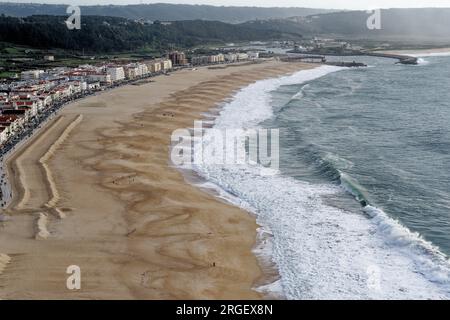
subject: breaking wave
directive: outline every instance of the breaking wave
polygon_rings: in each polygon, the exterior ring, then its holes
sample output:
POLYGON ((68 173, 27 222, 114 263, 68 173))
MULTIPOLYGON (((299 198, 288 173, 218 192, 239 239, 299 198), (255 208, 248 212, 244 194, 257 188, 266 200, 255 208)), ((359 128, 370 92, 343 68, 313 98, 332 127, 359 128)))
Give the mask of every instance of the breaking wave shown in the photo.
MULTIPOLYGON (((450 298, 450 266, 445 255, 431 244, 390 217, 382 210, 371 205, 366 192, 354 179, 343 172, 341 168, 352 164, 331 155, 322 156, 311 152, 320 170, 338 184, 313 184, 282 175, 261 175, 261 167, 257 165, 225 166, 206 162, 195 166, 195 170, 227 200, 255 214, 258 222, 264 230, 272 235, 270 243, 258 245, 257 252, 263 254, 277 265, 281 279, 271 286, 265 286, 262 291, 273 289, 290 299, 444 299, 450 298), (342 194, 344 189, 355 196, 363 207, 360 213, 346 211, 327 204, 323 200, 326 196, 342 194)), ((343 69, 329 66, 323 66, 316 69, 301 71, 291 76, 259 81, 239 91, 232 100, 224 105, 214 127, 218 129, 253 128, 274 115, 271 105, 271 92, 284 85, 304 83, 343 69)))

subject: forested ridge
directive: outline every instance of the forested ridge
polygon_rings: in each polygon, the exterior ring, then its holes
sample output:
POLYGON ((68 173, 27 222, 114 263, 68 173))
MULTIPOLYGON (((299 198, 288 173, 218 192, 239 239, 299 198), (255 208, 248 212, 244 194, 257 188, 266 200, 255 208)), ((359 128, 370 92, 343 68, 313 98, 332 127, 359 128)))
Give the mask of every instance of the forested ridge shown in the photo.
POLYGON ((45 15, 20 18, 0 16, 0 41, 38 48, 56 48, 72 50, 83 50, 87 52, 101 52, 122 51, 145 47, 163 49, 172 46, 186 48, 209 43, 221 43, 258 40, 281 39, 288 36, 300 38, 301 34, 285 34, 280 31, 264 29, 260 30, 243 25, 231 24, 215 21, 194 20, 190 21, 175 21, 168 25, 156 22, 152 24, 146 24, 123 18, 98 16, 82 16, 80 30, 69 30, 65 23, 67 16, 50 16, 45 15))

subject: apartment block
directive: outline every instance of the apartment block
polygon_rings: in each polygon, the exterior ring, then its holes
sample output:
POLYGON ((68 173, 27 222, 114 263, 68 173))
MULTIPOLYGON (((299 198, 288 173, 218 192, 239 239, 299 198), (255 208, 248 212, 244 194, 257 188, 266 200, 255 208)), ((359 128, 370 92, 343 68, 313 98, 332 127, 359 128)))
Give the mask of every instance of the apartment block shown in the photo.
POLYGON ((109 84, 112 82, 111 77, 109 74, 97 73, 92 73, 87 76, 89 82, 99 82, 105 84, 109 84))
POLYGON ((174 51, 174 52, 169 53, 169 58, 172 62, 173 67, 174 66, 187 65, 188 63, 185 53, 183 52, 174 51))
POLYGON ((125 75, 124 68, 122 67, 108 67, 106 70, 106 72, 109 76, 110 74, 111 80, 112 82, 121 81, 125 79, 125 75))
POLYGON ((37 80, 45 73, 44 70, 28 70, 30 71, 25 71, 21 72, 21 79, 25 81, 28 80, 37 80))

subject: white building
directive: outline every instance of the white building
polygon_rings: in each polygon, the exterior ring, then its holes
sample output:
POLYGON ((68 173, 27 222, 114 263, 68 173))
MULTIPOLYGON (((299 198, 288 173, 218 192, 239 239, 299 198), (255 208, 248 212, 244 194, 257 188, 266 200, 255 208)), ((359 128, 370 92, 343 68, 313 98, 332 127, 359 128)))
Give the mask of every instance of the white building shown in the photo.
POLYGON ((245 53, 238 53, 237 55, 237 59, 238 61, 247 60, 249 59, 249 55, 245 53))
MULTIPOLYGON (((141 76, 145 76, 149 74, 149 70, 146 64, 139 63, 138 65, 137 63, 137 66, 139 70, 139 72, 141 76)), ((170 63, 172 62, 169 59, 170 63)))
POLYGON ((45 94, 37 97, 40 99, 41 103, 41 109, 46 107, 50 106, 52 102, 52 98, 51 95, 45 94))
POLYGON ((166 71, 170 70, 171 68, 172 70, 172 61, 168 59, 162 59, 160 63, 161 65, 161 70, 166 71))
POLYGON ((147 66, 150 72, 155 73, 157 73, 161 71, 161 62, 159 61, 149 61, 148 63, 147 61, 147 66))
POLYGON ((210 63, 214 64, 215 63, 221 63, 225 61, 225 56, 222 54, 216 54, 218 55, 213 55, 207 56, 207 62, 210 63))
POLYGON ((1 144, 5 143, 8 139, 9 135, 9 131, 7 127, 5 127, 1 126, 0 129, 0 144, 1 144))
POLYGON ((44 70, 28 70, 30 71, 25 71, 21 72, 21 79, 24 80, 36 80, 40 78, 40 76, 44 74, 45 73, 44 70))
POLYGON ((87 84, 87 88, 90 90, 96 90, 100 89, 101 85, 100 86, 100 82, 96 81, 97 82, 90 82, 87 84))
POLYGON ((68 98, 72 95, 72 86, 70 85, 61 85, 54 90, 54 93, 52 97, 53 100, 68 98))
POLYGON ((147 65, 146 64, 138 63, 134 63, 127 65, 124 69, 125 71, 125 75, 127 79, 133 79, 148 75, 149 73, 149 69, 147 65))
POLYGON ((80 93, 87 90, 87 82, 85 81, 70 81, 72 82, 68 82, 68 83, 71 87, 72 94, 80 93))
POLYGON ((109 74, 97 73, 93 73, 95 74, 89 74, 87 77, 88 81, 91 82, 97 82, 110 84, 112 82, 111 77, 109 74))
POLYGON ((259 57, 259 52, 251 51, 252 52, 247 52, 249 60, 250 59, 258 59, 259 57))
POLYGON ((64 73, 69 71, 69 68, 65 67, 56 67, 54 68, 53 68, 49 70, 47 70, 47 73, 50 75, 60 75, 64 73))
POLYGON ((132 64, 130 65, 128 65, 124 68, 125 76, 128 79, 134 79, 140 76, 141 76, 139 68, 136 65, 132 64))
POLYGON ((229 62, 234 62, 238 60, 238 58, 237 54, 231 53, 227 54, 224 55, 226 61, 229 62))
POLYGON ((124 68, 122 67, 108 67, 106 71, 107 75, 109 75, 111 79, 112 82, 121 81, 125 79, 125 75, 124 68))

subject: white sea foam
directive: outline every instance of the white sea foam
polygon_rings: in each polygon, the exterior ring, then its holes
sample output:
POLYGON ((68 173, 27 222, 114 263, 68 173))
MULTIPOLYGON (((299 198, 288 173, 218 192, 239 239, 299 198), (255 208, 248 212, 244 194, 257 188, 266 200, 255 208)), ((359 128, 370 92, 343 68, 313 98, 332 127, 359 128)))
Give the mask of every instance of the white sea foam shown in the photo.
POLYGON ((429 63, 429 61, 422 58, 418 58, 417 63, 420 65, 428 65, 429 63))
POLYGON ((418 62, 417 60, 419 66, 427 65, 431 62, 423 58, 432 57, 445 57, 450 56, 450 51, 446 52, 442 52, 424 53, 419 52, 415 53, 409 53, 406 55, 413 57, 418 58, 418 62))
MULTIPOLYGON (((265 248, 254 248, 260 254, 269 255, 279 269, 281 280, 272 285, 261 287, 261 291, 273 290, 282 291, 284 296, 290 299, 441 299, 450 298, 450 268, 445 256, 437 249, 375 207, 367 207, 364 213, 352 213, 325 204, 322 197, 344 192, 339 186, 311 184, 285 176, 261 176, 259 166, 222 166, 203 164, 195 168, 197 172, 209 181, 207 188, 213 183, 220 196, 237 205, 256 214, 258 223, 273 235, 265 248)), ((299 72, 291 76, 257 82, 243 89, 235 95, 233 100, 225 105, 216 123, 215 128, 252 128, 273 115, 269 93, 283 85, 303 83, 342 69, 337 67, 323 66, 318 68, 299 72)))
POLYGON ((304 91, 310 86, 307 84, 303 86, 299 92, 294 95, 291 99, 292 100, 299 100, 304 97, 304 91))

